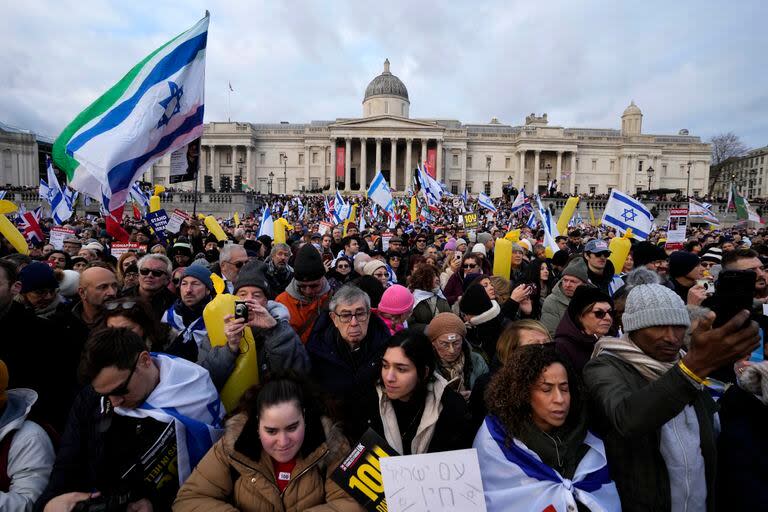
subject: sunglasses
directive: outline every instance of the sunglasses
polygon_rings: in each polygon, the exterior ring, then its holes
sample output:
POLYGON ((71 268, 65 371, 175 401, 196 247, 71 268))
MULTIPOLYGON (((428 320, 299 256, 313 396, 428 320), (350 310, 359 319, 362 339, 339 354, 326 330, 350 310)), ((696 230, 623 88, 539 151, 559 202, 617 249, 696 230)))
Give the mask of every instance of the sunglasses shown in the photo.
POLYGON ((145 268, 143 268, 138 272, 143 276, 147 276, 151 274, 154 278, 155 276, 157 278, 168 275, 165 271, 161 270, 157 270, 145 268))
POLYGON ((344 269, 348 269, 350 268, 349 265, 337 265, 337 269, 343 270, 344 269))
POLYGON ((136 304, 136 301, 111 301, 113 302, 108 302, 104 304, 104 308, 108 311, 113 311, 118 309, 129 310, 133 308, 136 304))
POLYGON ((234 266, 238 269, 240 269, 248 262, 246 261, 240 261, 236 262, 226 262, 234 266))
POLYGON ((464 264, 463 267, 465 269, 470 269, 475 268, 479 265, 475 264, 464 264))
POLYGON ((173 278, 172 281, 174 285, 178 285, 179 284, 181 279, 177 277, 175 278, 173 278))
POLYGON ((612 315, 612 310, 595 310, 591 313, 598 319, 602 319, 606 317, 607 315, 610 316, 612 315))
POLYGON ((609 257, 611 253, 609 252, 600 252, 598 253, 592 253, 594 256, 607 258, 609 257))
POLYGON ((701 266, 705 268, 710 268, 714 266, 716 264, 713 262, 700 262, 701 266))
POLYGON ((122 396, 127 395, 129 391, 128 387, 131 379, 137 367, 140 356, 139 354, 127 378, 121 385, 109 392, 102 395, 106 397, 113 396, 122 396))

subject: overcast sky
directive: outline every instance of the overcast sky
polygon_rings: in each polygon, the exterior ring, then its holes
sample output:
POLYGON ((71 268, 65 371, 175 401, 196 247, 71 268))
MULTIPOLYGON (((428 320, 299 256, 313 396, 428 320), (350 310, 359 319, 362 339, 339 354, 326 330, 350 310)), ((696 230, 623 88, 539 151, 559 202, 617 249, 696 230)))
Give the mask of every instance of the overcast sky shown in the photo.
POLYGON ((737 133, 748 147, 768 146, 768 3, 764 1, 629 2, 549 1, 449 2, 435 0, 371 2, 270 1, 113 1, 66 0, 21 2, 4 1, 0 18, 0 121, 54 137, 65 125, 151 51, 195 23, 208 8, 211 13, 207 52, 206 121, 222 121, 229 117, 227 82, 232 83, 231 118, 251 122, 303 122, 361 116, 365 85, 382 70, 383 59, 390 58, 392 71, 408 86, 412 117, 449 118, 468 123, 488 122, 494 116, 507 124, 520 125, 527 114, 548 112, 550 124, 571 127, 619 128, 622 111, 633 99, 644 113, 644 133, 676 134, 682 127, 705 139, 727 130, 737 133))

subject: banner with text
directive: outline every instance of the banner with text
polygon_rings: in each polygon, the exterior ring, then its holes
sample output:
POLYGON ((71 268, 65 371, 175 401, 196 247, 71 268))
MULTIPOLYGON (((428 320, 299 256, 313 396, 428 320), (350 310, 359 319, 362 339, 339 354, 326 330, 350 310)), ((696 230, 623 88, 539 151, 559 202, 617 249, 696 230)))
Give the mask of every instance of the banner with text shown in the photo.
POLYGON ((669 250, 674 251, 683 249, 686 239, 686 233, 688 217, 688 208, 682 208, 680 209, 670 209, 669 213, 667 229, 667 239, 665 245, 665 250, 669 250))

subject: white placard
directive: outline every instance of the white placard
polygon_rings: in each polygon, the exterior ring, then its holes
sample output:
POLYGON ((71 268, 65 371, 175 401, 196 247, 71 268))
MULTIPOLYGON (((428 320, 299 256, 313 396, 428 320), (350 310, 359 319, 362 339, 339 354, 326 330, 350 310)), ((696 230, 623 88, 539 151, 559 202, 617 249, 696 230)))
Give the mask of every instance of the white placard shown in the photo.
POLYGON ((68 236, 75 235, 75 231, 71 229, 57 226, 51 228, 49 236, 49 240, 52 246, 57 250, 63 250, 63 245, 64 239, 68 236))
POLYGON ((187 173, 188 166, 187 155, 188 145, 186 145, 171 153, 170 164, 170 175, 172 176, 183 175, 187 173))
POLYGON ((472 449, 460 450, 417 455, 388 457, 380 459, 388 512, 412 512, 416 510, 427 510, 447 512, 482 512, 486 511, 484 494, 476 450, 472 449))
POLYGON ((321 221, 318 225, 318 232, 322 237, 323 235, 332 233, 333 224, 332 224, 328 222, 323 222, 321 221))
POLYGON ((393 233, 387 231, 387 232, 383 233, 381 237, 382 243, 382 252, 386 253, 389 249, 389 247, 390 239, 394 236, 393 233))
POLYGON ((189 215, 185 212, 179 209, 175 209, 169 219, 166 225, 165 230, 170 233, 178 233, 180 229, 183 222, 190 220, 189 215))

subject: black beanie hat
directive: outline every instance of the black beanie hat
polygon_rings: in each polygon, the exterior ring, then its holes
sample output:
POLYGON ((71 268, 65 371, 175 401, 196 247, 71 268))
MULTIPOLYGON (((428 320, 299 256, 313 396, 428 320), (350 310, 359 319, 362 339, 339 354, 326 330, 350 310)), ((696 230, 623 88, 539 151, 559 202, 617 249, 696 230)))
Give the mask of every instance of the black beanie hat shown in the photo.
POLYGON ((464 293, 459 303, 460 311, 465 314, 475 315, 479 315, 491 309, 493 305, 487 293, 480 283, 476 283, 469 286, 464 293))
POLYGON ((671 254, 669 258, 669 272, 671 277, 674 278, 684 276, 691 272, 700 262, 700 257, 690 252, 682 251, 676 251, 671 254))
POLYGON ((260 261, 249 261, 239 271, 234 283, 233 293, 237 293, 239 289, 245 286, 253 286, 260 289, 270 298, 271 291, 265 276, 264 272, 266 265, 260 261))
POLYGON ((635 268, 638 268, 654 261, 663 260, 667 260, 667 255, 663 249, 647 241, 636 243, 632 248, 632 253, 635 268))
POLYGON ((353 281, 356 286, 368 294, 370 299, 372 308, 378 308, 378 306, 385 290, 383 284, 376 278, 371 275, 363 275, 353 281))
POLYGON ((313 281, 319 279, 325 275, 326 271, 319 251, 312 244, 305 244, 297 253, 294 264, 294 278, 298 281, 313 281))
POLYGON ((584 310, 590 305, 599 302, 604 302, 609 303, 613 309, 613 301, 607 294, 596 287, 589 285, 582 285, 577 288, 570 301, 567 310, 568 314, 576 325, 580 325, 578 318, 584 310))

